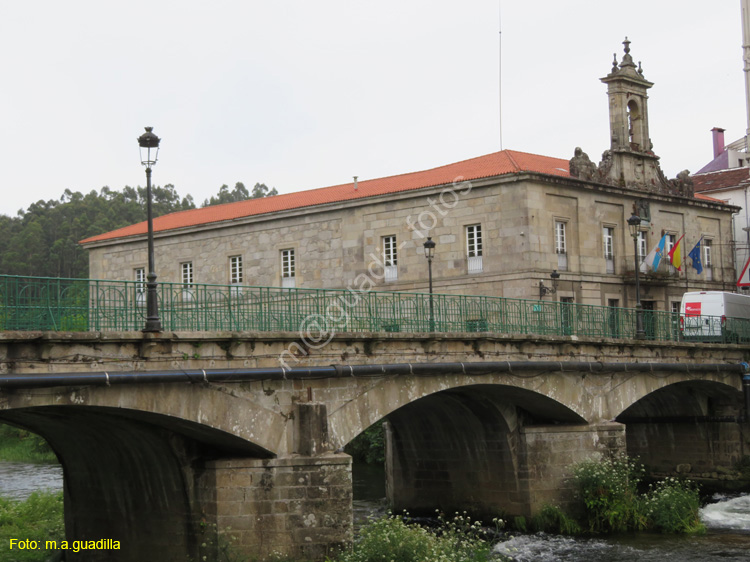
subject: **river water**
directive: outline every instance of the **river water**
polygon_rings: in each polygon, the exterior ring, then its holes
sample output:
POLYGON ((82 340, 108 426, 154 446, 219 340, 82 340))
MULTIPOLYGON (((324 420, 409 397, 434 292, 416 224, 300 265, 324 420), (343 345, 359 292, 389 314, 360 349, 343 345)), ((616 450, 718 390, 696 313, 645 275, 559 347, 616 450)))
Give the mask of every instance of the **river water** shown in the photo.
POLYGON ((46 490, 57 491, 63 488, 63 477, 62 466, 55 464, 35 464, 16 462, 1 462, 0 464, 0 496, 6 497, 18 500, 25 500, 33 492, 39 490, 46 490))
MULTIPOLYGON (((677 536, 640 533, 615 537, 585 539, 542 534, 519 535, 497 545, 496 550, 517 562, 746 562, 750 559, 750 494, 734 497, 717 495, 701 511, 701 516, 709 531, 703 536, 677 536)), ((0 462, 0 495, 17 499, 26 499, 35 489, 57 490, 62 489, 62 468, 58 465, 46 465, 0 462)), ((370 515, 384 514, 387 510, 385 502, 384 477, 382 468, 354 465, 354 497, 355 526, 362 525, 370 515)))

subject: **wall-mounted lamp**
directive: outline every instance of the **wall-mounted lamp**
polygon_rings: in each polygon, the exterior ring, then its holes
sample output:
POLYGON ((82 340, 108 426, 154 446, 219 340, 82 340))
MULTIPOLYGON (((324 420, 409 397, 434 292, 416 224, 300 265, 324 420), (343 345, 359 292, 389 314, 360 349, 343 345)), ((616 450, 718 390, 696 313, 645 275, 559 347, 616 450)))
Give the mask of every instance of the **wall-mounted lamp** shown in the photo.
POLYGON ((555 294, 558 286, 560 275, 557 271, 558 270, 554 270, 550 275, 552 282, 552 286, 550 287, 544 285, 543 280, 540 280, 539 285, 539 299, 541 300, 545 295, 550 294, 555 294))

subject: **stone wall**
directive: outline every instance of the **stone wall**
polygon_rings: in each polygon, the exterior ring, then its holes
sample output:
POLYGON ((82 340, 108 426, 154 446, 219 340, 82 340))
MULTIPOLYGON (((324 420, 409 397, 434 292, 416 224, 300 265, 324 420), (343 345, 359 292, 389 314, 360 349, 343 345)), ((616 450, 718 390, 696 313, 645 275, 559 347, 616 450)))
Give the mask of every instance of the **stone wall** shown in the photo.
POLYGON ((725 479, 734 475, 734 467, 743 456, 750 455, 750 426, 731 421, 715 422, 697 420, 680 422, 628 424, 628 453, 637 457, 655 474, 682 475, 690 478, 725 479))
POLYGON ((248 553, 263 559, 276 553, 302 560, 319 560, 345 547, 352 540, 352 500, 351 457, 344 454, 330 454, 311 457, 296 456, 274 459, 227 459, 208 462, 199 482, 207 526, 206 538, 209 551, 215 545, 232 545, 237 552, 248 553), (214 536, 215 528, 219 530, 218 537, 214 536))
POLYGON ((521 444, 519 458, 519 479, 528 499, 523 505, 527 511, 523 514, 527 516, 535 513, 546 504, 565 506, 574 503, 573 488, 571 481, 573 465, 579 462, 604 458, 626 453, 625 425, 613 423, 608 424, 568 426, 526 427, 521 429, 521 444))

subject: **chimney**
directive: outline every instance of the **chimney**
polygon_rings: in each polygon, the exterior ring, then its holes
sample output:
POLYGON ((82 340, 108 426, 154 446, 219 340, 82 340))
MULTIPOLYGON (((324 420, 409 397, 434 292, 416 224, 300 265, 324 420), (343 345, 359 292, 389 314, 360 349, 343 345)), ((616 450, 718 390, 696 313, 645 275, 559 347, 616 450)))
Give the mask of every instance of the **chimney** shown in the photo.
POLYGON ((713 157, 715 158, 724 152, 725 148, 724 141, 724 134, 725 130, 715 126, 712 130, 713 146, 713 157))
POLYGON ((353 181, 354 192, 355 190, 356 192, 358 188, 358 184, 357 179, 358 181, 358 176, 353 176, 354 183, 353 181))

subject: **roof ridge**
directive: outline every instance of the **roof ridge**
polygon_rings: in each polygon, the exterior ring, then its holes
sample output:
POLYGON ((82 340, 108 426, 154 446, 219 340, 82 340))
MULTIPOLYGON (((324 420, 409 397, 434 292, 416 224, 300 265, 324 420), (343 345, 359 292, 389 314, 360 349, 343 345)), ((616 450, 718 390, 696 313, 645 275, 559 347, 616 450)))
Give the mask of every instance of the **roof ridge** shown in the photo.
POLYGON ((741 167, 723 169, 721 170, 716 170, 705 172, 698 172, 692 175, 692 177, 703 176, 714 174, 720 174, 730 172, 734 172, 743 171, 750 172, 750 167, 741 166, 741 167))
POLYGON ((513 156, 510 150, 508 150, 504 152, 506 152, 509 159, 517 171, 520 171, 521 169, 516 160, 513 156))

